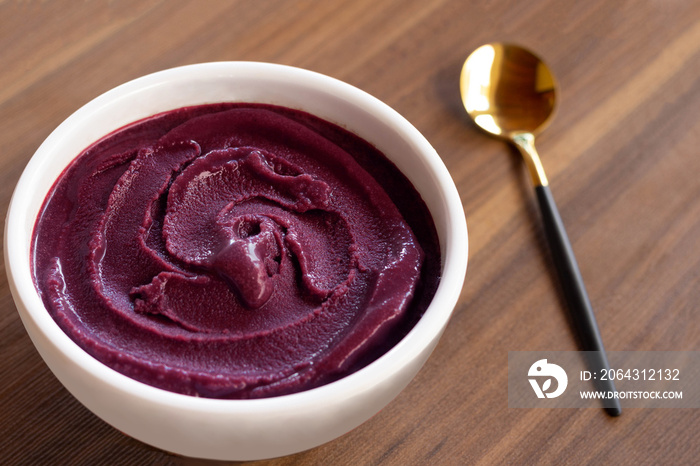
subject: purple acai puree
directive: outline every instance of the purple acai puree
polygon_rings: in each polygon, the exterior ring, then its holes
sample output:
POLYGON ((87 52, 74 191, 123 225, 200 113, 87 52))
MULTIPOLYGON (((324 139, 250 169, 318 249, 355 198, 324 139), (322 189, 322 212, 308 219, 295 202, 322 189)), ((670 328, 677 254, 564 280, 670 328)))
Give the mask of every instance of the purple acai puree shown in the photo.
POLYGON ((333 124, 297 110, 258 104, 215 104, 173 110, 130 125, 91 145, 66 169, 49 194, 35 228, 33 247, 33 278, 47 308, 59 325, 78 345, 107 366, 144 383, 183 394, 220 398, 255 398, 292 393, 330 382, 371 362, 399 341, 421 316, 437 288, 440 267, 439 246, 431 216, 416 190, 389 160, 367 142, 333 124))

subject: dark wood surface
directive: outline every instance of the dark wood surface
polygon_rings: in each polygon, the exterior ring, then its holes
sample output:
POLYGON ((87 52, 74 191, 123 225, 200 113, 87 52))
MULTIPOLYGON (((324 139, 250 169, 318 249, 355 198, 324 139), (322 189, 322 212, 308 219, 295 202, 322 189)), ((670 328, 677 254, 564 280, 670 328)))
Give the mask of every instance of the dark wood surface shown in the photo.
MULTIPOLYGON (((213 2, 147 1, 81 2, 0 0, 0 213, 4 217, 13 187, 34 150, 62 120, 86 102, 114 86, 147 73, 179 65, 218 60, 256 60, 295 65, 342 79, 376 96, 400 112, 426 136, 444 160, 461 194, 469 225, 470 257, 465 287, 448 328, 428 363, 403 393, 369 422, 331 443, 268 464, 463 464, 694 463, 700 455, 700 417, 697 409, 627 409, 620 418, 610 418, 600 409, 509 409, 507 397, 507 351, 577 350, 543 235, 536 203, 522 162, 512 148, 477 131, 462 110, 458 89, 458 74, 465 56, 482 43, 502 39, 531 47, 546 59, 559 79, 562 99, 555 121, 538 140, 538 148, 577 256, 608 350, 700 350, 700 3, 691 1, 475 1, 455 0, 247 1, 213 2)), ((71 397, 44 365, 22 327, 2 272, 0 280, 0 464, 210 464, 175 457, 130 439, 95 417, 71 397)))

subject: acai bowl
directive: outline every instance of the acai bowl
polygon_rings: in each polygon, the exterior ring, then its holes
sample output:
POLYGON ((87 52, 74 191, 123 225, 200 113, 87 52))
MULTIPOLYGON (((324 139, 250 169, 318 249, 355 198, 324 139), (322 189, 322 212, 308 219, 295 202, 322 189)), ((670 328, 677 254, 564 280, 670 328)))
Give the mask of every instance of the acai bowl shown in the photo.
MULTIPOLYGON (((67 389, 91 411, 122 432, 151 445, 180 455, 223 460, 245 460, 275 457, 306 450, 341 436, 376 414, 408 384, 432 352, 449 319, 461 291, 467 264, 467 229, 459 195, 442 161, 424 137, 394 110, 359 89, 318 73, 281 65, 246 62, 218 62, 174 68, 128 82, 91 101, 64 121, 37 150, 19 181, 8 210, 5 235, 6 267, 13 296, 25 327, 45 362, 67 389), (49 193, 79 154, 125 126, 174 111, 222 104, 235 121, 241 109, 288 109, 292 116, 303 113, 334 125, 366 141, 388 159, 413 186, 433 219, 439 258, 439 279, 425 308, 398 339, 367 362, 333 378, 275 391, 236 391, 248 382, 237 382, 218 392, 214 376, 203 381, 187 374, 185 388, 172 387, 167 383, 173 371, 166 361, 155 364, 166 369, 143 378, 144 367, 129 366, 129 356, 116 351, 107 356, 81 339, 83 327, 72 327, 59 317, 66 313, 47 310, 46 294, 36 280, 35 229, 49 193), (226 399, 226 395, 235 392, 240 399, 226 399)), ((172 288, 177 291, 195 274, 211 266, 232 282, 250 309, 273 307, 263 279, 284 274, 283 247, 295 251, 294 268, 302 264, 304 234, 297 234, 298 241, 279 239, 295 226, 303 214, 322 212, 324 187, 314 188, 318 168, 313 162, 309 168, 276 159, 273 149, 248 150, 248 138, 238 148, 214 147, 203 151, 211 155, 206 162, 188 160, 171 169, 185 180, 165 183, 184 198, 203 174, 222 172, 215 161, 227 156, 238 161, 229 171, 258 173, 256 180, 279 176, 300 180, 301 190, 286 189, 301 200, 288 202, 294 212, 290 220, 280 213, 276 226, 269 226, 251 206, 233 216, 220 215, 221 231, 234 232, 226 244, 268 236, 270 247, 244 241, 243 251, 273 250, 271 261, 263 252, 246 273, 228 272, 217 258, 234 254, 207 254, 176 246, 185 233, 202 230, 198 225, 184 229, 169 227, 168 250, 178 257, 175 266, 192 265, 172 288), (266 272, 249 286, 241 282, 262 267, 266 272), (273 170, 267 174, 255 172, 259 167, 273 170)), ((175 341, 188 331, 203 335, 237 333, 227 327, 218 328, 185 310, 157 313, 164 298, 157 293, 174 274, 169 268, 139 290, 126 293, 134 302, 148 304, 139 315, 160 323, 166 321, 175 341)), ((93 240, 84 256, 94 270, 120 269, 120 256, 111 256, 93 240)), ((131 168, 131 177, 143 176, 150 181, 152 167, 134 164, 135 159, 152 155, 142 148, 130 156, 107 154, 131 168)), ((306 283, 307 289, 318 290, 321 302, 348 288, 344 277, 331 283, 306 283)), ((389 270, 383 282, 392 282, 412 267, 407 247, 401 246, 394 256, 409 261, 408 267, 389 270)), ((117 212, 118 199, 137 199, 138 193, 112 193, 104 211, 117 212)), ((339 356, 316 364, 342 368, 353 353, 353 347, 339 356)), ((386 331, 364 330, 375 349, 386 331)), ((314 379, 295 362, 297 371, 283 380, 314 379)), ((333 218, 315 222, 336 230, 341 221, 333 218)), ((345 248, 354 252, 373 247, 347 242, 345 248)), ((191 142, 180 140, 168 147, 184 148, 194 150, 191 142)), ((168 223, 176 209, 168 207, 161 223, 168 223)), ((323 256, 307 255, 309 265, 321 263, 323 256)), ((52 286, 59 291, 66 286, 61 280, 50 279, 52 286)), ((268 133, 283 131, 274 118, 268 133)), ((196 209, 185 216, 192 222, 200 220, 196 209)), ((122 217, 116 215, 103 225, 119 224, 122 217)), ((393 219, 395 214, 380 207, 380 213, 393 219)), ((347 239, 362 233, 332 234, 347 239)), ((315 253, 323 247, 312 244, 306 248, 315 253)), ((375 184, 393 186, 385 180, 375 179, 375 184)), ((268 373, 249 386, 271 378, 268 373)), ((98 171, 114 164, 100 162, 98 171)), ((122 269, 138 268, 138 264, 128 263, 122 269)), ((111 326, 100 329, 101 334, 111 333, 111 326)), ((344 192, 331 184, 330 193, 344 192)), ((300 335, 319 333, 314 327, 300 335)), ((119 299, 105 292, 106 301, 119 299)), ((124 185, 122 174, 114 185, 124 185)), ((258 336, 268 331, 256 328, 258 336)))

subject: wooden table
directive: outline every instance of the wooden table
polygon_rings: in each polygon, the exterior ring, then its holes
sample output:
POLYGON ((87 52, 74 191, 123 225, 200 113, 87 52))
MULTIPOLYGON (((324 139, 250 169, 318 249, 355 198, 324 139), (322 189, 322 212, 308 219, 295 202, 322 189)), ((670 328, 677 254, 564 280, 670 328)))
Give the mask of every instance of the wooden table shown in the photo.
MULTIPOLYGON (((331 75, 371 93, 400 112, 424 134, 444 160, 461 194, 469 227, 469 268, 464 289, 448 329, 425 367, 403 393, 374 418, 347 435, 311 451, 275 460, 269 464, 294 464, 691 463, 700 455, 700 417, 696 409, 627 409, 620 418, 610 418, 600 409, 509 409, 507 394, 508 351, 577 350, 543 234, 535 199, 522 163, 512 148, 479 132, 465 116, 457 90, 461 63, 474 48, 488 41, 505 40, 530 46, 548 61, 559 79, 562 99, 556 119, 537 143, 589 291, 608 350, 700 351, 700 10, 700 3, 689 1, 534 1, 397 0, 217 2, 146 1, 82 2, 0 0, 0 207, 3 218, 15 183, 35 149, 62 120, 92 98, 121 83, 147 73, 183 64, 223 60, 255 60, 293 65, 331 75)), ((44 365, 22 326, 2 272, 0 306, 0 463, 8 464, 210 464, 175 457, 130 439, 97 418, 73 399, 44 365)))

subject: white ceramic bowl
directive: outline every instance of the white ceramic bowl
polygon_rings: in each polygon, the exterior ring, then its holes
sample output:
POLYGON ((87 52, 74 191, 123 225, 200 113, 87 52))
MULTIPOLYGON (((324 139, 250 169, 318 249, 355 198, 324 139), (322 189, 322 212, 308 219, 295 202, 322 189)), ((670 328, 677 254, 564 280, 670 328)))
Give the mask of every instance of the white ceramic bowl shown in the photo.
POLYGON ((152 74, 121 85, 91 101, 65 120, 42 144, 28 164, 17 185, 8 210, 5 233, 5 258, 10 287, 20 316, 35 346, 53 373, 76 398, 99 417, 130 436, 161 449, 186 456, 226 460, 244 460, 268 458, 299 452, 335 439, 369 419, 398 395, 424 364, 446 326, 461 291, 467 264, 467 228, 463 209, 454 182, 434 149, 410 123, 382 102, 355 87, 321 74, 287 66, 250 62, 216 62, 180 67, 152 74), (433 215, 441 244, 442 278, 431 305, 412 331, 390 351, 363 369, 331 384, 291 395, 256 400, 222 400, 198 398, 169 392, 140 383, 107 367, 84 352, 57 325, 45 309, 34 286, 30 269, 30 245, 37 214, 51 186, 67 165, 91 143, 121 126, 151 115, 179 107, 225 101, 270 103, 304 110, 351 130, 381 149, 415 185, 433 215))

